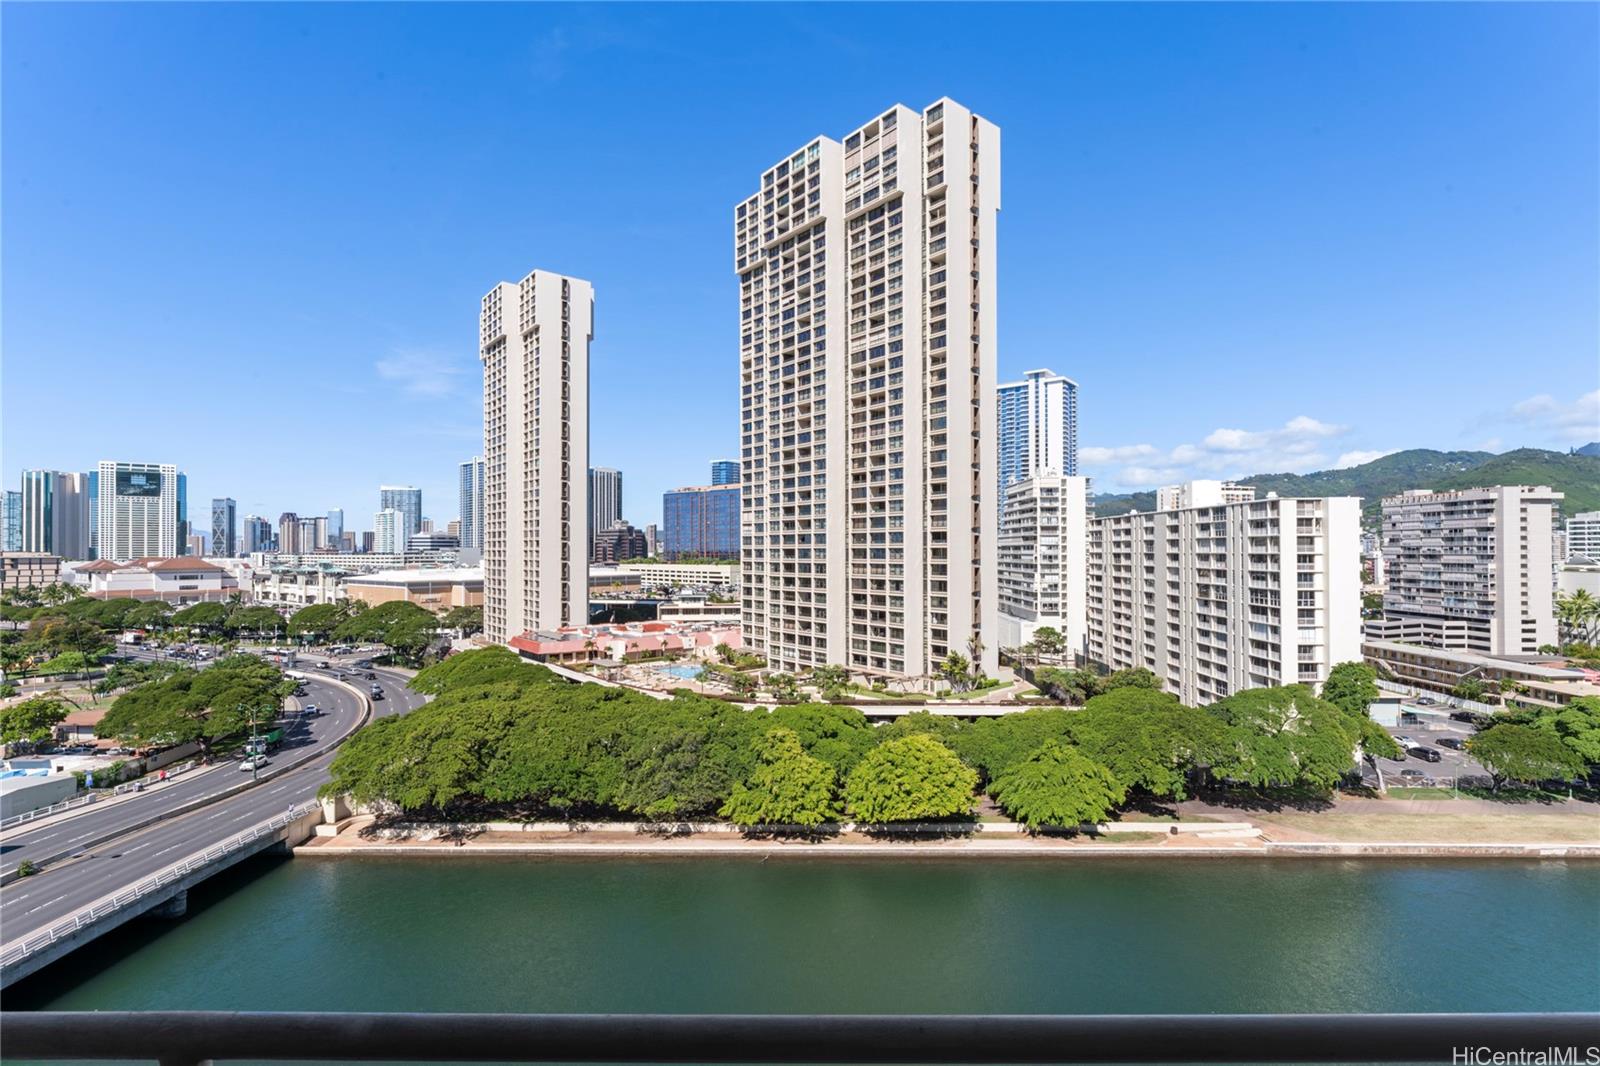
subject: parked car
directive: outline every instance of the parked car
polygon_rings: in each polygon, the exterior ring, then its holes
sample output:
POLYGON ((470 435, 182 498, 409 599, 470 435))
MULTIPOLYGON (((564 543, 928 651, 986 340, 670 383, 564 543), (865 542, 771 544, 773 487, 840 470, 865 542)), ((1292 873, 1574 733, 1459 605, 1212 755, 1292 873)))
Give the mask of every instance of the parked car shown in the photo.
POLYGON ((1412 756, 1430 762, 1442 762, 1442 756, 1438 750, 1418 744, 1407 746, 1406 751, 1412 756))
POLYGON ((1404 735, 1395 735, 1393 739, 1404 749, 1414 746, 1417 742, 1411 737, 1404 735))
POLYGON ((1422 771, 1408 768, 1401 771, 1399 776, 1409 782, 1418 782, 1426 780, 1426 776, 1422 771))
POLYGON ((1460 738, 1454 737, 1440 737, 1435 742, 1438 746, 1460 751, 1465 749, 1465 743, 1460 738))

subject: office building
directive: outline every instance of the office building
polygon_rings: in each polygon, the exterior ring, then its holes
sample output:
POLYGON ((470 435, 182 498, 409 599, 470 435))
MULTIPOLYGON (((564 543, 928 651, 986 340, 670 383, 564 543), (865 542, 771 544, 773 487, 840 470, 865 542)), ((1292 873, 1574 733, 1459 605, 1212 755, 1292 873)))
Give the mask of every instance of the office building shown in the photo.
POLYGON ((1043 474, 1077 476, 1078 387, 1075 381, 1046 369, 1027 371, 1022 381, 1000 385, 997 390, 997 463, 1000 493, 1012 483, 1043 474))
POLYGON ((187 554, 189 538, 193 532, 188 515, 187 498, 187 476, 180 471, 176 476, 176 501, 177 541, 179 554, 187 554))
POLYGON ((719 486, 679 488, 663 495, 664 528, 661 557, 668 560, 688 558, 738 559, 740 554, 740 510, 741 488, 736 483, 719 486))
POLYGON ((187 540, 186 550, 184 554, 197 557, 204 557, 207 553, 207 542, 205 534, 190 534, 187 540))
POLYGON ((243 520, 239 555, 247 555, 258 552, 267 552, 275 549, 271 525, 265 518, 248 514, 243 520))
POLYGON ((7 551, 0 554, 0 591, 37 587, 55 584, 61 581, 61 558, 50 553, 36 552, 7 551))
POLYGON ((623 523, 622 472, 608 468, 591 468, 588 473, 589 485, 589 511, 588 532, 591 545, 591 561, 597 558, 592 547, 598 534, 623 523))
POLYGON ((628 560, 641 559, 648 557, 648 546, 643 532, 624 522, 595 534, 593 562, 613 564, 628 560))
POLYGON ((357 536, 355 532, 350 530, 346 530, 342 532, 336 551, 344 553, 356 552, 357 548, 357 536))
POLYGON ((236 502, 230 498, 214 498, 212 502, 211 543, 213 555, 222 556, 230 556, 236 553, 238 546, 238 534, 236 512, 236 502))
POLYGON ((87 560, 90 556, 90 547, 88 475, 81 473, 26 469, 22 474, 20 498, 20 551, 50 553, 69 560, 87 560))
POLYGON ((409 538, 405 531, 408 523, 408 516, 397 509, 390 508, 377 512, 374 517, 374 551, 383 554, 391 554, 402 553, 407 549, 409 538))
POLYGON ((648 591, 664 589, 680 590, 689 589, 707 592, 733 590, 739 585, 739 568, 737 563, 692 563, 628 562, 619 565, 619 570, 634 577, 642 590, 648 591))
POLYGON ((1361 653, 1359 527, 1361 501, 1354 497, 1227 500, 1220 483, 1195 482, 1180 488, 1183 508, 1090 519, 1087 603, 1089 660, 1110 670, 1145 667, 1186 704, 1200 707, 1242 690, 1299 683, 1320 686, 1334 664, 1359 659, 1361 653))
POLYGON ((1600 563, 1600 511, 1589 511, 1575 514, 1566 520, 1566 557, 1578 555, 1600 563))
POLYGON ((1383 554, 1387 565, 1382 618, 1367 622, 1368 638, 1495 655, 1536 654, 1540 646, 1557 642, 1553 590, 1552 533, 1555 509, 1564 495, 1545 486, 1500 486, 1441 492, 1415 490, 1383 498, 1383 554))
POLYGON ((718 460, 711 463, 712 473, 711 484, 715 486, 740 484, 741 477, 740 464, 738 460, 718 460))
POLYGON ((364 553, 369 553, 374 552, 376 544, 376 537, 374 531, 362 531, 360 552, 364 553))
POLYGON ((503 643, 526 632, 582 623, 588 618, 589 498, 589 346, 593 337, 593 289, 587 281, 536 270, 517 283, 499 283, 481 300, 480 353, 484 370, 484 517, 483 543, 485 636, 503 643))
POLYGON ((310 548, 303 546, 300 537, 300 520, 297 514, 293 512, 285 512, 280 515, 276 550, 281 553, 292 554, 298 554, 310 548))
POLYGON ((814 138, 761 174, 756 193, 734 207, 734 264, 740 288, 742 619, 746 641, 776 670, 792 672, 826 664, 926 687, 948 653, 978 651, 978 665, 992 676, 997 668, 995 539, 996 226, 1000 200, 999 130, 947 98, 917 112, 896 104, 839 141, 814 138))
POLYGON ((462 523, 461 519, 453 519, 447 523, 445 531, 450 535, 457 538, 459 543, 461 537, 462 523))
POLYGON ((325 529, 325 538, 326 546, 331 550, 339 550, 343 542, 344 536, 344 514, 342 509, 332 509, 326 514, 325 529))
POLYGON ((649 558, 660 558, 659 553, 661 549, 661 539, 657 524, 647 524, 644 531, 646 540, 647 554, 649 558))
POLYGON ((180 540, 181 520, 186 520, 186 481, 173 464, 138 463, 103 460, 98 463, 98 543, 100 559, 119 563, 146 557, 176 558, 188 546, 180 540))
POLYGON ((1087 547, 1090 491, 1088 478, 1046 472, 1009 484, 1002 499, 1002 512, 997 555, 1000 647, 1017 648, 1030 642, 1039 628, 1053 628, 1063 636, 1063 650, 1068 664, 1087 653, 1087 547))
POLYGON ((98 469, 88 471, 89 521, 89 556, 91 560, 99 558, 98 532, 99 480, 98 469))
POLYGON ((16 490, 4 490, 4 521, 3 540, 0 540, 0 549, 9 552, 20 552, 22 537, 22 493, 16 490))
POLYGON ((481 550, 483 546, 484 462, 483 456, 476 456, 459 465, 459 535, 462 548, 481 550))
POLYGON ((321 550, 325 547, 319 526, 319 518, 314 516, 301 517, 298 537, 302 552, 312 552, 321 550))
POLYGON ((423 514, 421 489, 409 486, 380 486, 380 511, 392 509, 400 512, 403 517, 401 527, 397 534, 401 545, 413 534, 420 531, 423 514))

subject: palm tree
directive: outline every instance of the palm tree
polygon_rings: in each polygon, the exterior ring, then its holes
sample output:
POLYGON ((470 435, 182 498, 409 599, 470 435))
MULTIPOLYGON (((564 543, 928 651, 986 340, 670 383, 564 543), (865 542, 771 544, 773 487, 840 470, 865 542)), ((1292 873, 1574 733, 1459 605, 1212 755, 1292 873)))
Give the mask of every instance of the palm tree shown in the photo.
POLYGON ((1596 621, 1600 619, 1600 601, 1586 589, 1579 589, 1572 593, 1558 597, 1556 603, 1556 614, 1563 633, 1563 644, 1580 640, 1584 643, 1591 643, 1596 621))

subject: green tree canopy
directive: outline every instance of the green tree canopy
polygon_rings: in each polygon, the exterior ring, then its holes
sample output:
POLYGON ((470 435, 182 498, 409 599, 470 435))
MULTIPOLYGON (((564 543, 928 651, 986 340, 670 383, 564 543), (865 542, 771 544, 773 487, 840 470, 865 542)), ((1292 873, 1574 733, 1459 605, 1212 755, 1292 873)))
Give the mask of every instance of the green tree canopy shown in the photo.
POLYGON ((483 630, 483 610, 482 606, 472 607, 463 606, 450 609, 442 616, 441 625, 445 628, 460 631, 463 636, 470 636, 483 630))
POLYGON ((828 764, 842 777, 848 774, 866 753, 879 742, 880 737, 861 711, 854 708, 815 703, 804 703, 774 707, 768 717, 772 724, 793 732, 806 752, 828 764))
POLYGON ((1050 740, 1020 764, 1014 765, 992 783, 991 792, 1000 806, 1012 817, 1032 830, 1048 826, 1068 828, 1101 822, 1125 798, 1125 790, 1112 772, 1071 746, 1050 740))
POLYGON ((1371 704, 1379 698, 1380 693, 1376 683, 1377 673, 1375 668, 1363 662, 1352 661, 1334 665, 1322 689, 1321 698, 1337 706, 1348 715, 1365 717, 1371 704))
POLYGON ((411 661, 417 661, 432 642, 439 626, 439 619, 432 612, 407 601, 390 601, 347 617, 332 632, 335 639, 356 642, 374 642, 383 644, 411 661))
POLYGON ((1583 773, 1586 768, 1583 759, 1552 729, 1512 722, 1502 722, 1485 729, 1468 740, 1467 751, 1491 772, 1496 790, 1507 781, 1538 782, 1552 779, 1569 780, 1583 773))
POLYGON ((1156 797, 1186 798, 1189 771, 1211 765, 1224 753, 1224 729, 1214 716, 1185 706, 1170 694, 1138 686, 1126 686, 1095 697, 1070 722, 1070 737, 1086 757, 1109 770, 1123 790, 1140 789, 1156 797))
POLYGON ((1046 742, 1064 740, 1068 737, 1070 721, 1075 713, 1054 707, 1039 707, 994 718, 980 719, 966 726, 949 739, 950 744, 967 764, 978 770, 982 782, 992 782, 1013 766, 1025 760, 1046 742))
POLYGON ((229 605, 221 602, 202 602, 177 611, 171 617, 171 625, 205 631, 213 631, 221 629, 228 617, 230 609, 229 605))
POLYGON ((1206 708, 1227 729, 1213 771, 1217 776, 1260 788, 1306 787, 1329 790, 1353 767, 1354 751, 1360 736, 1360 726, 1336 706, 1316 698, 1304 684, 1242 691, 1206 708))
POLYGON ((806 753, 794 731, 778 727, 770 730, 755 743, 758 764, 747 781, 736 786, 721 811, 722 816, 740 825, 798 825, 810 828, 838 819, 843 811, 837 794, 838 777, 834 767, 806 753))
POLYGON ((289 620, 288 633, 294 637, 305 637, 316 641, 325 638, 355 613, 355 608, 347 601, 309 605, 295 612, 289 620))
POLYGON ((120 695, 96 728, 97 736, 122 738, 142 745, 170 745, 196 741, 207 751, 214 740, 243 732, 249 725, 253 710, 258 722, 270 722, 280 707, 287 686, 277 669, 251 655, 225 657, 204 670, 180 669, 163 678, 142 684, 120 695))
POLYGON ((50 740, 53 735, 54 727, 62 722, 68 714, 68 705, 62 700, 46 696, 37 696, 0 709, 0 742, 7 744, 25 743, 38 744, 50 740))
POLYGON ((266 606, 251 606, 249 607, 233 607, 225 618, 224 627, 229 634, 275 634, 286 629, 285 619, 274 609, 266 606))
POLYGON ((844 794, 856 819, 870 824, 937 819, 970 814, 974 806, 973 792, 977 783, 977 773, 963 763, 955 753, 930 735, 918 733, 888 740, 865 755, 848 777, 844 794))

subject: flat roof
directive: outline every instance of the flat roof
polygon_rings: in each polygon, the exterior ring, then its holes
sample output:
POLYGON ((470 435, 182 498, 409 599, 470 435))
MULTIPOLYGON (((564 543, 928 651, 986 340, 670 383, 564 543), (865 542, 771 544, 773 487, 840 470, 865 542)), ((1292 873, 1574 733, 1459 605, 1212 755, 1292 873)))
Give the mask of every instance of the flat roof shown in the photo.
POLYGON ((1554 681, 1563 680, 1583 681, 1584 675, 1581 670, 1553 667, 1538 663, 1531 663, 1502 656, 1492 656, 1465 650, 1437 648, 1382 639, 1363 639, 1363 646, 1401 653, 1416 654, 1467 664, 1518 670, 1554 681))
POLYGON ((427 583, 464 584, 484 581, 484 573, 482 567, 458 568, 448 568, 440 567, 381 571, 377 571, 349 577, 345 585, 403 585, 427 583))

